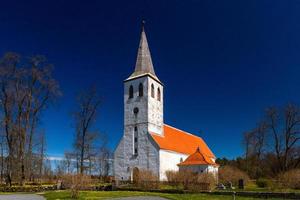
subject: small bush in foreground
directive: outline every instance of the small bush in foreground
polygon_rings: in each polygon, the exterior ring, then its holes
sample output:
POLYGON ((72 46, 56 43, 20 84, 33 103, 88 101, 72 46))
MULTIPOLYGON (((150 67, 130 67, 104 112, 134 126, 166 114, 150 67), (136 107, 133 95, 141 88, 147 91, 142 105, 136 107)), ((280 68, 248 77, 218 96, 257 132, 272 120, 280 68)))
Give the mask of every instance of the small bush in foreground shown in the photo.
POLYGON ((229 166, 224 166, 219 168, 219 182, 225 184, 229 183, 230 181, 233 185, 237 186, 240 179, 243 179, 245 184, 246 185, 249 180, 249 179, 248 175, 244 172, 240 170, 235 167, 229 166))
POLYGON ((202 174, 197 174, 194 178, 193 182, 190 183, 188 187, 188 190, 193 191, 199 192, 200 191, 210 191, 215 188, 216 182, 215 176, 210 173, 204 173, 202 174))
POLYGON ((92 183, 91 177, 86 175, 78 174, 74 175, 68 174, 70 175, 65 175, 63 178, 63 184, 64 188, 69 189, 70 189, 71 193, 71 197, 75 199, 79 197, 79 190, 84 190, 89 189, 92 183))
POLYGON ((261 188, 267 188, 272 186, 272 181, 267 179, 261 178, 260 178, 256 180, 256 185, 261 188))
POLYGON ((154 175, 152 171, 148 170, 140 170, 138 174, 138 177, 135 178, 136 182, 135 183, 136 186, 143 189, 157 189, 159 185, 159 183, 158 176, 154 175))
POLYGON ((300 189, 300 169, 295 169, 288 171, 284 173, 280 174, 278 178, 281 185, 285 188, 296 189, 300 189))
POLYGON ((207 191, 211 190, 215 187, 216 183, 216 179, 215 178, 212 174, 208 173, 206 173, 198 174, 191 171, 186 170, 182 170, 180 171, 168 171, 166 172, 167 180, 169 184, 177 187, 177 188, 181 186, 182 185, 185 190, 194 191, 207 191))
POLYGON ((168 184, 172 185, 176 185, 177 181, 178 182, 177 178, 178 180, 178 173, 177 171, 169 170, 165 172, 167 179, 168 184))

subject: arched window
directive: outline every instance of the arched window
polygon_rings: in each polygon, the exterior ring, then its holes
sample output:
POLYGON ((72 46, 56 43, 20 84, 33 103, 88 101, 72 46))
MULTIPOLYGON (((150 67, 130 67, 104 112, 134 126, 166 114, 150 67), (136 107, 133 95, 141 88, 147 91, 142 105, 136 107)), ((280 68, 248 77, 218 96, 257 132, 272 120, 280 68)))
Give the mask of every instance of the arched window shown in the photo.
POLYGON ((134 130, 134 136, 133 141, 134 139, 133 144, 133 155, 137 155, 138 153, 138 129, 135 125, 134 130))
POLYGON ((139 85, 139 95, 140 97, 143 96, 143 84, 141 82, 139 85))
POLYGON ((157 91, 157 100, 160 101, 161 101, 161 95, 160 88, 158 88, 157 91))
POLYGON ((129 99, 132 98, 133 98, 133 86, 131 85, 129 89, 129 99))
POLYGON ((151 84, 151 97, 154 98, 155 98, 154 91, 154 86, 155 85, 151 84))

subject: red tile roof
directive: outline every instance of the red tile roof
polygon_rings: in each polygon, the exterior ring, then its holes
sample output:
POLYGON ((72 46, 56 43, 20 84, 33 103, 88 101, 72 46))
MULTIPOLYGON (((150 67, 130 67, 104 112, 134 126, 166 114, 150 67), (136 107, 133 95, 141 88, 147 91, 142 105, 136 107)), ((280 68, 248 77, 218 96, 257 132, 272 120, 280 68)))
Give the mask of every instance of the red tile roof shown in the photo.
POLYGON ((189 155, 193 154, 198 147, 200 148, 202 153, 206 156, 210 158, 215 158, 214 154, 211 151, 202 138, 199 137, 181 130, 175 128, 168 125, 164 125, 164 134, 162 135, 157 134, 153 133, 150 132, 150 134, 154 140, 158 145, 161 149, 168 150, 180 153, 189 155))
POLYGON ((200 149, 198 147, 195 153, 194 153, 189 156, 182 162, 178 164, 178 166, 182 166, 195 165, 212 165, 216 166, 217 164, 208 157, 201 153, 200 149))

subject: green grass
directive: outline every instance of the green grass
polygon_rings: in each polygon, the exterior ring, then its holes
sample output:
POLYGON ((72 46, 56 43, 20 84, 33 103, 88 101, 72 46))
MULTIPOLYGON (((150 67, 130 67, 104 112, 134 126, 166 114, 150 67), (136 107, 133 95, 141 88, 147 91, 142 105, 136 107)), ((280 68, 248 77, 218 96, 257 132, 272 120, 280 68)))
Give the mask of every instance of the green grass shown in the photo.
MULTIPOLYGON (((177 200, 233 200, 232 196, 228 195, 221 195, 199 194, 169 194, 161 193, 143 192, 121 191, 83 191, 85 192, 80 192, 80 196, 79 199, 81 200, 85 199, 90 200, 96 200, 114 198, 120 197, 139 196, 157 196, 164 197, 168 199, 177 200)), ((57 191, 55 192, 48 192, 41 194, 48 200, 62 200, 71 199, 70 196, 70 192, 68 191, 57 191)), ((236 200, 259 200, 258 198, 236 197, 236 200)))
MULTIPOLYGON (((261 188, 263 187, 258 187, 255 183, 255 181, 249 181, 243 190, 237 188, 233 190, 229 189, 225 190, 226 191, 244 191, 261 192, 289 192, 300 193, 300 190, 293 189, 281 188, 271 187, 267 187, 261 188)), ((219 191, 221 190, 217 190, 215 191, 219 191)))

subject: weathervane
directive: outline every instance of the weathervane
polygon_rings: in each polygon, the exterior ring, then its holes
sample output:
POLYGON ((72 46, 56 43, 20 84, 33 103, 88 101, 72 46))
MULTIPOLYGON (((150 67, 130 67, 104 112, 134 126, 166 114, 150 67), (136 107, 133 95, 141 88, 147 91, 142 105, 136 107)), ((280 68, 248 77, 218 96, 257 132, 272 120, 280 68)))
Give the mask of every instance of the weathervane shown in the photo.
POLYGON ((142 23, 141 21, 142 26, 142 30, 144 30, 145 23, 146 23, 145 19, 142 19, 142 23))

